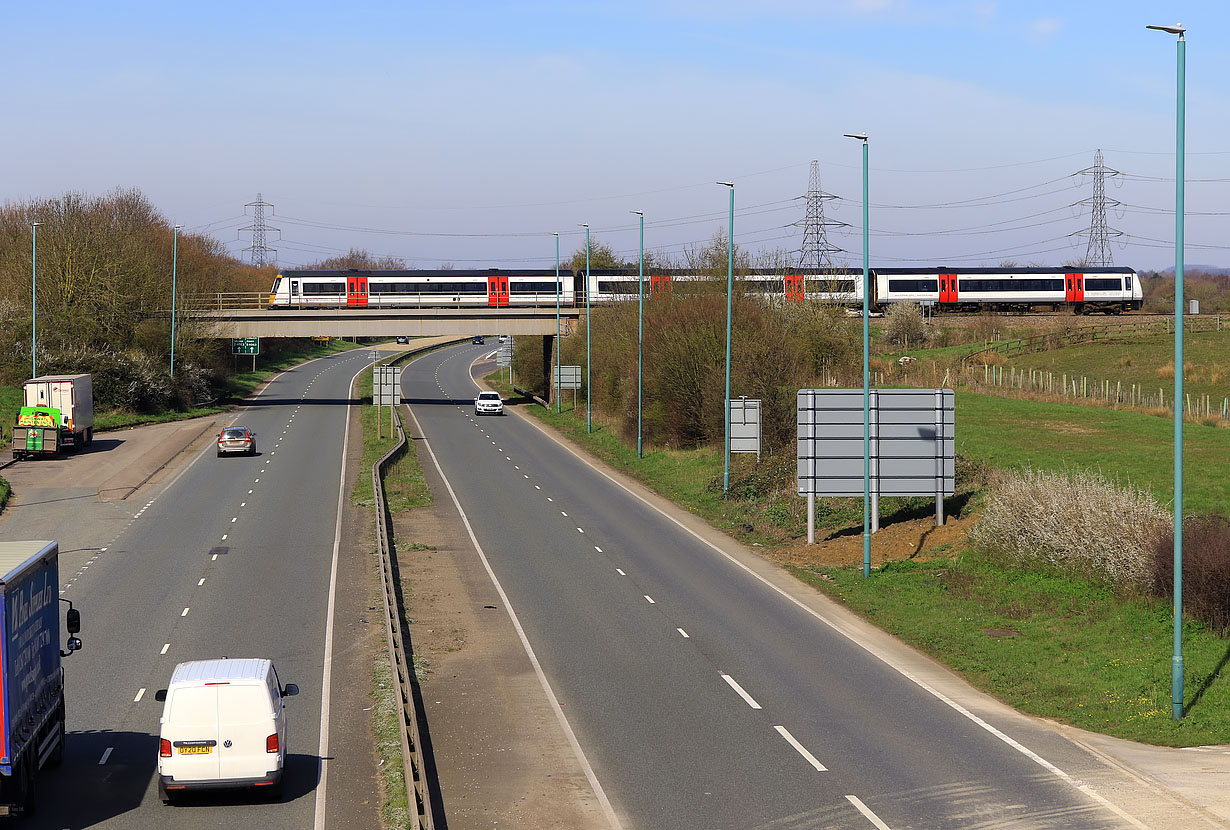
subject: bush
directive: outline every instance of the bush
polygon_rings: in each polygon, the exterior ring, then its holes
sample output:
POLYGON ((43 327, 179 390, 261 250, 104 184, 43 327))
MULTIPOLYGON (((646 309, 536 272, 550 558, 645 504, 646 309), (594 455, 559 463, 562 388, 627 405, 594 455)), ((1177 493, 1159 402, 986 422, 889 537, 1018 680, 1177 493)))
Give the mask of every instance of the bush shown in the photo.
POLYGON ((971 541, 983 552, 1026 565, 1042 564, 1122 588, 1145 588, 1149 583, 1152 566, 1152 546, 1159 533, 1165 532, 1167 514, 1153 496, 1143 489, 1110 481, 1091 471, 1049 473, 1027 469, 998 474, 991 484, 984 516, 971 533, 971 541))
POLYGON ((907 348, 924 346, 927 334, 920 306, 914 303, 894 303, 889 306, 884 315, 884 335, 890 344, 901 345, 907 348))
MULTIPOLYGON (((1182 567, 1184 612, 1201 620, 1220 636, 1230 634, 1230 518, 1214 514, 1185 517, 1183 528, 1183 562, 1182 567)), ((1152 552, 1150 587, 1155 596, 1173 598, 1173 531, 1168 531, 1155 537, 1152 552)))

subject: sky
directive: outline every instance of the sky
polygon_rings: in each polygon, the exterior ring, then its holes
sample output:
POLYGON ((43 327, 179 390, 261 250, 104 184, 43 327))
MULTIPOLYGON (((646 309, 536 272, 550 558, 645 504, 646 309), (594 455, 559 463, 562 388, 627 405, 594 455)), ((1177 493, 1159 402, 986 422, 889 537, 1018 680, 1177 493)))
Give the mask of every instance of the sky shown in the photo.
POLYGON ((257 195, 266 203, 267 243, 283 267, 296 267, 357 248, 423 268, 554 267, 556 231, 563 259, 584 246, 584 222, 595 239, 634 261, 639 249, 636 209, 644 212, 644 249, 672 256, 703 244, 728 223, 728 181, 735 183, 734 241, 755 254, 801 250, 811 160, 818 160, 828 241, 836 264, 862 265, 862 154, 849 132, 868 134, 869 256, 872 266, 1058 265, 1086 256, 1095 177, 1083 174, 1100 148, 1113 174, 1105 178, 1114 265, 1160 270, 1174 265, 1177 38, 1145 24, 1186 25, 1186 264, 1230 265, 1230 3, 1214 2, 1003 0, 672 0, 609 2, 212 2, 206 4, 65 0, 57 3, 5 3, 4 30, 9 79, 0 89, 7 126, 0 134, 0 199, 10 203, 74 192, 100 196, 116 188, 138 188, 169 219, 193 232, 213 235, 246 260, 257 195))

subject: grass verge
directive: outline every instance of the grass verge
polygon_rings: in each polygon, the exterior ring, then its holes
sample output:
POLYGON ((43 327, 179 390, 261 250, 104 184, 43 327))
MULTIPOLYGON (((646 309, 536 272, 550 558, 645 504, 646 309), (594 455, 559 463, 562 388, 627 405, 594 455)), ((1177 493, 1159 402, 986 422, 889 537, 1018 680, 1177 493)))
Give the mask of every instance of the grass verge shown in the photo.
MULTIPOLYGON (((1168 601, 1119 596, 1089 581, 1001 565, 963 551, 947 561, 890 563, 864 581, 859 568, 796 567, 793 572, 886 630, 952 667, 977 687, 1023 711, 1114 736, 1161 745, 1184 746, 1230 743, 1230 681, 1223 673, 1230 661, 1230 640, 1217 637, 1196 621, 1184 628, 1186 717, 1176 724, 1170 717, 1171 610, 1168 601)), ((1162 500, 1170 498, 1171 422, 1145 414, 1003 398, 957 391, 958 452, 993 466, 1029 465, 1038 469, 1093 468, 1152 489, 1162 500)), ((772 515, 764 497, 724 500, 710 483, 723 472, 721 450, 652 450, 642 459, 596 416, 588 433, 584 409, 560 413, 520 400, 525 410, 615 468, 625 472, 734 537, 753 545, 792 542, 756 528, 757 518, 772 515)), ((1188 427, 1186 504, 1199 511, 1230 503, 1230 491, 1217 462, 1230 456, 1230 430, 1188 427)), ((858 500, 846 500, 849 507, 818 518, 818 525, 845 526, 862 522, 858 500)), ((732 458, 732 483, 744 477, 753 460, 732 458)), ((788 505, 787 525, 797 520, 798 504, 788 505)), ((885 516, 894 510, 887 499, 882 507, 885 516)), ((508 397, 513 391, 495 384, 508 397)))

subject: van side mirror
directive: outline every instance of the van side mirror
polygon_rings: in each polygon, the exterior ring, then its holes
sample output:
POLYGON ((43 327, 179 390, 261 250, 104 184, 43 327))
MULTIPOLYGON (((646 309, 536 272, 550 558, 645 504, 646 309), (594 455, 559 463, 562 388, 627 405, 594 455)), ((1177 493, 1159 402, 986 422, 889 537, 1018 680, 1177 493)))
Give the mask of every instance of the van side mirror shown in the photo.
POLYGON ((69 634, 76 634, 80 632, 81 628, 80 612, 76 609, 70 607, 66 614, 66 629, 69 634))
POLYGON ((293 683, 288 683, 282 691, 282 696, 294 696, 299 694, 299 689, 297 685, 293 683))
POLYGON ((161 689, 155 693, 154 697, 157 702, 165 702, 167 695, 167 689, 161 689))

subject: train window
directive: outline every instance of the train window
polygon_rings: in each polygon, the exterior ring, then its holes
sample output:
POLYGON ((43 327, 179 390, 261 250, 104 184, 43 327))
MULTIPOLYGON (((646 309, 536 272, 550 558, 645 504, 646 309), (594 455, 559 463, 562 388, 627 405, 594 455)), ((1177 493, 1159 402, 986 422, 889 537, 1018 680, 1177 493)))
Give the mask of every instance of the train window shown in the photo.
POLYGON ((1026 291, 1040 292, 1049 291, 1064 291, 1064 283, 1063 279, 1033 279, 1001 280, 989 279, 977 280, 960 280, 959 287, 961 293, 980 293, 1026 291))
POLYGON ((600 280, 598 284, 598 293, 621 294, 631 294, 636 293, 638 289, 636 281, 602 281, 600 280))
MULTIPOLYGON (((298 287, 301 291, 302 295, 320 296, 321 295, 339 295, 344 293, 344 284, 339 282, 335 283, 322 283, 304 282, 298 287)), ((296 281, 292 281, 292 292, 296 292, 295 283, 296 281)))
POLYGON ((1114 291, 1119 289, 1118 278, 1093 278, 1087 277, 1084 281, 1084 288, 1088 291, 1114 291))
MULTIPOLYGON (((930 280, 922 279, 918 280, 896 279, 889 279, 889 291, 906 293, 909 292, 938 292, 938 280, 930 280)), ((851 284, 851 291, 854 285, 851 284)))
POLYGON ((1131 277, 1124 277, 1124 291, 1130 291, 1132 287, 1131 284, 1131 277))

